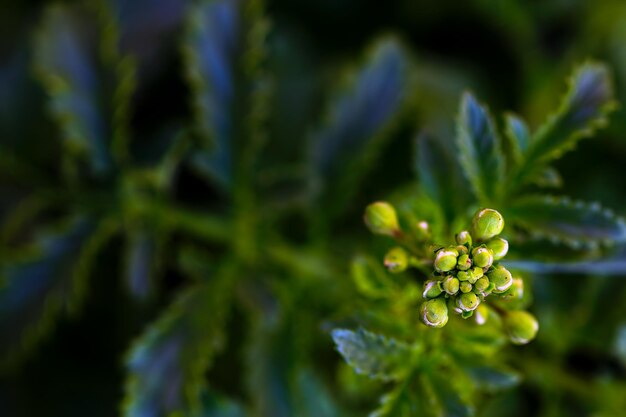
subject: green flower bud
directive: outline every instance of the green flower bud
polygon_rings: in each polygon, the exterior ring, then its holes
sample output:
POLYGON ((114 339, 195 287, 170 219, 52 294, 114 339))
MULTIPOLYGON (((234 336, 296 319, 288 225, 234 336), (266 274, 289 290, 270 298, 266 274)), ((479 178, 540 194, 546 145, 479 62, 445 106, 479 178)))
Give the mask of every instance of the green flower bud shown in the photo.
POLYGON ((461 295, 457 298, 457 304, 458 308, 462 311, 472 311, 476 309, 480 303, 480 301, 475 293, 469 292, 461 295))
POLYGON ((488 289, 490 282, 486 277, 482 277, 476 281, 474 285, 474 288, 477 292, 482 294, 488 289))
POLYGON ((521 300, 524 295, 524 281, 520 278, 514 278, 511 287, 505 292, 500 296, 503 298, 507 300, 507 301, 511 300, 521 300))
POLYGON ((457 268, 462 271, 467 270, 472 266, 472 261, 468 255, 469 254, 463 254, 459 256, 457 264, 457 268))
POLYGON ((501 233, 504 227, 504 220, 502 216, 498 211, 491 209, 482 209, 475 214, 472 221, 472 236, 480 241, 491 239, 501 233))
POLYGON ((494 259, 493 255, 489 249, 484 247, 479 247, 472 250, 472 256, 473 264, 481 268, 486 268, 492 265, 494 259))
POLYGON ((466 271, 459 271, 457 274, 457 278, 461 281, 468 281, 470 278, 470 274, 466 271))
POLYGON ((503 293, 508 290, 511 286, 513 282, 513 278, 510 272, 506 268, 499 266, 487 274, 490 281, 494 284, 494 288, 493 292, 498 294, 503 293))
POLYGON ((365 211, 364 220, 370 231, 376 234, 394 236, 400 231, 396 212, 393 206, 385 202, 376 202, 367 206, 365 211))
POLYGON ((445 326, 448 320, 448 309, 446 301, 444 298, 437 298, 432 300, 426 301, 422 304, 420 312, 422 320, 427 326, 439 328, 445 326))
POLYGON ((493 254, 494 260, 499 260, 505 257, 508 252, 509 246, 508 241, 504 239, 499 237, 495 237, 487 242, 486 244, 493 254))
POLYGON ((459 252, 456 246, 451 245, 451 246, 446 247, 445 249, 450 252, 454 254, 454 255, 458 257, 459 256, 459 252))
POLYGON ((469 281, 465 281, 460 284, 460 289, 462 293, 467 293, 471 291, 472 291, 473 286, 472 285, 469 281))
POLYGON ((462 245, 458 245, 454 248, 458 251, 459 255, 468 254, 469 254, 468 248, 462 245))
POLYGON ((446 293, 450 295, 455 295, 459 290, 459 285, 460 287, 459 281, 458 279, 452 276, 448 276, 443 282, 443 288, 446 293))
POLYGON ((473 284, 479 279, 483 277, 484 273, 483 274, 483 269, 477 266, 468 271, 469 275, 469 281, 472 285, 473 284))
POLYGON ((387 253, 384 259, 384 265, 390 272, 395 273, 399 273, 405 271, 408 265, 409 261, 409 254, 403 248, 399 247, 394 247, 387 253))
POLYGON ((503 318, 505 328, 512 343, 520 345, 526 344, 536 337, 539 327, 539 325, 535 317, 526 311, 512 311, 507 313, 503 318))
POLYGON ((434 263, 435 269, 440 272, 446 272, 454 269, 457 263, 457 258, 458 254, 447 249, 440 249, 437 253, 434 263))
POLYGON ((480 304, 475 311, 475 317, 477 325, 481 325, 485 324, 489 317, 490 313, 490 311, 488 307, 484 304, 480 304))
POLYGON ((443 291, 441 286, 441 282, 436 280, 432 280, 424 282, 423 298, 430 299, 438 297, 443 291))
POLYGON ((461 231, 455 236, 457 244, 462 245, 471 246, 472 244, 472 239, 471 234, 467 231, 461 231))

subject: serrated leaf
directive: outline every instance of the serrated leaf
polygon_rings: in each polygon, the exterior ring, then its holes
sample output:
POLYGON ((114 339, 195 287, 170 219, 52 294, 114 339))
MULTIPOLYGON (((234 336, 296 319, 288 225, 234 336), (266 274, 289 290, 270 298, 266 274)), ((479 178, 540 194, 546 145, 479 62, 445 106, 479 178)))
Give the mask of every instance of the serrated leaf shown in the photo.
POLYGON ((514 201, 508 206, 505 212, 507 221, 521 226, 528 231, 531 235, 565 243, 574 247, 587 245, 610 244, 626 241, 626 227, 624 220, 614 215, 610 210, 602 209, 600 205, 595 203, 590 204, 579 201, 572 201, 567 198, 557 198, 545 196, 529 196, 514 201))
POLYGON ((126 251, 127 264, 126 275, 128 288, 131 294, 137 298, 142 300, 147 298, 152 291, 153 283, 153 276, 156 268, 157 256, 156 258, 157 244, 155 238, 152 234, 145 231, 134 231, 129 234, 126 251))
POLYGON ((560 157, 563 153, 572 149, 579 140, 593 135, 597 129, 606 125, 608 121, 607 115, 616 107, 613 98, 613 88, 608 69, 603 64, 587 63, 576 69, 569 82, 568 91, 561 103, 558 111, 552 115, 548 119, 537 131, 532 137, 528 150, 514 180, 514 185, 522 185, 530 179, 536 171, 552 160, 560 157))
POLYGON ((562 177, 556 169, 552 167, 545 167, 534 176, 530 181, 532 183, 540 187, 545 188, 560 188, 563 183, 562 177))
POLYGON ((199 411, 201 395, 204 388, 204 374, 210 365, 214 354, 223 347, 224 339, 223 328, 229 307, 233 277, 228 269, 216 272, 212 278, 207 279, 182 293, 158 320, 133 345, 126 362, 129 373, 125 392, 124 415, 131 417, 167 417, 176 412, 191 414, 199 411))
POLYGON ((76 219, 63 229, 43 235, 38 239, 37 254, 31 259, 4 264, 2 268, 2 276, 5 282, 0 287, 0 357, 9 365, 20 347, 28 349, 46 333, 58 315, 64 311, 76 311, 86 290, 86 282, 97 253, 115 232, 116 227, 107 221, 98 226, 88 219, 76 219))
POLYGON ((341 206, 349 197, 345 192, 364 174, 375 155, 374 153, 388 137, 387 133, 400 114, 409 81, 409 61, 402 47, 394 40, 386 39, 376 43, 367 56, 364 64, 355 72, 349 74, 349 82, 332 101, 325 123, 316 130, 312 138, 313 150, 311 156, 312 172, 316 187, 315 191, 317 196, 323 196, 330 204, 341 206), (336 191, 332 196, 326 195, 332 191, 336 191))
POLYGON ((110 133, 102 96, 105 92, 98 71, 97 38, 98 34, 91 15, 87 14, 82 10, 67 6, 55 5, 46 10, 42 25, 36 38, 34 56, 35 70, 50 98, 49 107, 52 114, 62 129, 62 135, 69 149, 79 154, 86 155, 93 172, 100 175, 105 174, 111 169, 111 156, 108 149, 110 133))
POLYGON ((479 366, 471 366, 465 368, 465 371, 470 377, 478 388, 484 390, 491 392, 495 392, 512 388, 518 385, 521 380, 521 376, 515 371, 501 367, 479 366))
POLYGON ((467 187, 457 162, 453 154, 453 144, 424 133, 417 138, 417 154, 415 165, 422 190, 435 202, 442 208, 449 223, 453 220, 456 215, 463 211, 468 204, 468 192, 463 192, 467 187))
POLYGON ((496 200, 500 194, 504 173, 504 159, 501 143, 487 109, 479 104, 471 93, 465 93, 461 100, 460 113, 457 128, 457 140, 460 162, 476 196, 482 202, 488 202, 496 200))
POLYGON ((376 334, 359 328, 356 332, 344 329, 334 329, 331 334, 337 349, 342 355, 348 364, 354 368, 357 373, 366 375, 372 378, 387 381, 401 378, 408 370, 411 365, 412 353, 410 347, 405 343, 376 334))
POLYGON ((397 287, 392 280, 388 277, 387 273, 379 262, 367 256, 356 256, 352 263, 351 270, 351 274, 358 291, 365 296, 371 298, 385 298, 391 296, 397 287))

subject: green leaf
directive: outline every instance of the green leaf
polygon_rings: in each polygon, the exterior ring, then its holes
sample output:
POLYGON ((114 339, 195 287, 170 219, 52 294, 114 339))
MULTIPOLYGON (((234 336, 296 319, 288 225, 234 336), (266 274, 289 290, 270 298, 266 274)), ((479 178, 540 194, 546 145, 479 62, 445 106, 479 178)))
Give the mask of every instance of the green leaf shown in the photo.
POLYGON ((344 329, 336 329, 332 330, 332 336, 337 348, 348 364, 354 368, 357 373, 367 375, 371 378, 379 379, 384 381, 402 378, 410 366, 412 357, 410 347, 406 344, 359 328, 356 332, 344 329))
POLYGON ((552 167, 546 167, 536 173, 538 174, 532 178, 530 182, 540 187, 545 188, 560 188, 563 183, 562 177, 556 169, 552 167))
POLYGON ((506 220, 525 228, 532 237, 544 238, 567 244, 573 247, 587 246, 592 247, 602 244, 610 245, 617 242, 622 242, 626 240, 626 226, 623 219, 614 215, 610 210, 602 209, 600 205, 596 203, 591 204, 580 201, 572 201, 567 198, 558 198, 547 196, 529 196, 513 201, 505 211, 506 220))
POLYGON ((34 55, 35 69, 37 74, 50 98, 48 108, 61 128, 66 147, 75 154, 84 156, 88 161, 94 174, 101 175, 108 173, 112 165, 109 149, 110 129, 103 97, 106 91, 98 70, 99 63, 97 39, 99 35, 93 14, 89 14, 86 10, 66 6, 56 5, 47 9, 36 38, 34 55))
POLYGON ((203 141, 202 149, 195 153, 192 158, 193 167, 225 189, 229 189, 232 185, 239 147, 245 135, 247 141, 259 132, 252 131, 248 124, 264 111, 259 108, 258 97, 258 58, 262 53, 266 24, 260 12, 260 2, 255 0, 207 0, 191 8, 183 44, 186 77, 192 91, 193 109, 196 128, 203 141))
POLYGON ((464 369, 479 389, 485 390, 491 392, 495 392, 512 388, 518 385, 521 381, 521 377, 517 372, 501 367, 479 366, 471 366, 464 369))
POLYGON ((529 129, 524 120, 513 114, 507 114, 505 117, 505 136, 508 140, 507 144, 511 154, 512 160, 516 166, 522 162, 524 153, 526 152, 529 146, 531 137, 529 129))
POLYGON ((347 86, 341 90, 332 101, 324 124, 315 131, 312 140, 313 150, 311 156, 311 163, 315 196, 323 199, 326 204, 324 210, 337 211, 350 200, 356 184, 371 167, 381 147, 387 140, 392 127, 398 119, 409 88, 409 60, 403 48, 394 39, 384 39, 374 44, 367 55, 364 64, 355 72, 349 73, 347 86))
POLYGON ((197 414, 193 414, 192 417, 247 417, 243 407, 238 403, 211 392, 207 390, 203 390, 201 397, 202 399, 200 410, 197 414))
POLYGON ((608 69, 603 64, 587 63, 577 68, 569 82, 569 88, 557 112, 549 117, 547 121, 533 135, 528 149, 514 179, 514 186, 522 185, 530 180, 536 172, 545 166, 549 162, 560 157, 563 153, 572 149, 579 140, 593 135, 597 129, 606 125, 608 121, 607 115, 616 107, 613 97, 613 88, 608 69))
POLYGON ((5 263, 2 267, 2 277, 5 281, 0 288, 0 356, 5 361, 4 365, 15 365, 14 360, 24 350, 28 350, 48 332, 55 319, 64 311, 75 312, 79 307, 86 290, 88 276, 96 259, 96 255, 117 229, 115 222, 103 221, 99 226, 87 219, 75 219, 60 230, 41 235, 38 240, 35 254, 27 259, 5 263))
POLYGON ((305 368, 300 370, 296 376, 296 382, 297 392, 295 396, 296 412, 299 417, 338 417, 342 415, 339 411, 328 390, 322 383, 322 381, 310 370, 305 368))
POLYGON ((468 401, 469 393, 461 380, 466 378, 457 370, 447 368, 442 370, 435 370, 428 373, 428 378, 432 386, 433 391, 438 399, 439 406, 444 417, 469 417, 475 415, 475 410, 473 405, 468 401))
POLYGON ((126 385, 124 407, 124 415, 131 417, 167 417, 178 411, 187 415, 199 411, 202 392, 204 388, 204 376, 215 354, 223 347, 224 339, 223 329, 229 309, 233 272, 226 268, 216 272, 212 278, 204 280, 181 294, 165 312, 134 344, 126 360, 129 374, 126 385))
POLYGON ((134 230, 129 232, 128 240, 126 250, 126 275, 128 288, 131 294, 138 299, 144 300, 149 296, 153 289, 154 284, 153 280, 157 267, 157 263, 160 258, 157 253, 159 246, 154 235, 146 230, 134 230))
POLYGON ((399 384, 381 398, 379 407, 368 415, 370 417, 403 417, 426 416, 435 416, 433 408, 435 398, 434 395, 423 382, 419 376, 414 374, 407 379, 399 384))
POLYGON ((358 291, 367 297, 375 299, 390 297, 397 288, 397 287, 389 277, 379 261, 377 261, 367 256, 356 256, 352 263, 351 274, 358 291))
POLYGON ((496 200, 500 194, 504 173, 504 158, 501 147, 501 142, 496 132, 492 121, 487 109, 479 104, 471 93, 465 93, 461 100, 460 113, 457 128, 457 142, 460 152, 459 156, 460 162, 476 196, 482 202, 490 202, 496 200))
POLYGON ((448 224, 468 205, 469 197, 469 192, 463 192, 467 187, 459 166, 454 157, 454 149, 453 144, 426 134, 421 134, 417 139, 417 155, 415 159, 416 168, 422 191, 433 201, 437 203, 444 210, 448 224))

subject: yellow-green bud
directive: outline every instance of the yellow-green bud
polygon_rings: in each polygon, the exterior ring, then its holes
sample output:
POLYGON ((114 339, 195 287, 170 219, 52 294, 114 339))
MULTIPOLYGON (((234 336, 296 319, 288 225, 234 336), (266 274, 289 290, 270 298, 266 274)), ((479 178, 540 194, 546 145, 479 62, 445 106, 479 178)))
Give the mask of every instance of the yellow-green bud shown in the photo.
POLYGON ((538 322, 533 315, 525 311, 510 311, 505 314, 503 318, 504 320, 504 325, 508 335, 512 343, 520 345, 526 344, 535 338, 539 328, 538 322))
POLYGON ((483 270, 482 268, 475 266, 477 267, 475 267, 468 271, 469 275, 469 281, 472 285, 473 284, 484 275, 483 270))
POLYGON ((473 286, 472 285, 469 281, 465 281, 460 284, 460 289, 462 293, 467 293, 471 291, 472 291, 473 286))
POLYGON ((489 281, 486 277, 482 277, 476 281, 474 285, 475 290, 482 294, 486 291, 489 286, 489 281))
POLYGON ((440 281, 432 280, 424 282, 423 298, 428 299, 436 298, 443 292, 440 281))
POLYGON ((491 239, 501 233, 504 227, 504 220, 502 216, 498 211, 491 209, 482 209, 475 214, 472 221, 472 236, 476 239, 480 241, 491 239))
POLYGON ((446 272, 454 269, 457 263, 457 254, 454 252, 447 249, 440 249, 437 253, 434 263, 435 269, 440 272, 446 272))
POLYGON ((493 262, 493 255, 490 250, 485 247, 479 247, 472 250, 472 256, 473 264, 481 268, 485 268, 491 266, 493 262))
POLYGON ((468 255, 469 254, 463 254, 459 256, 457 263, 457 268, 462 271, 467 270, 472 266, 472 261, 468 255))
POLYGON ((459 271, 457 274, 457 278, 461 281, 468 281, 470 278, 470 274, 466 271, 459 271))
POLYGON ((504 293, 500 296, 508 300, 521 300, 524 295, 524 281, 520 278, 513 278, 513 282, 510 288, 504 293))
POLYGON ((480 303, 480 301, 475 293, 469 292, 461 295, 457 298, 457 304, 458 308, 462 311, 472 311, 476 309, 480 303))
POLYGON ((511 286, 513 282, 513 278, 510 272, 506 268, 499 266, 487 274, 489 279, 494 285, 493 293, 503 293, 508 290, 511 286))
POLYGON ((460 245, 464 245, 471 246, 472 244, 472 239, 471 234, 467 231, 461 231, 455 236, 456 240, 456 242, 460 245))
POLYGON ((439 328, 445 326, 448 320, 448 309, 445 298, 441 297, 432 300, 426 301, 422 304, 420 311, 422 320, 427 326, 439 328))
POLYGON ((403 248, 399 247, 394 247, 387 253, 384 259, 384 265, 390 272, 395 273, 399 273, 405 271, 408 265, 409 261, 409 254, 403 248))
POLYGON ((475 316, 476 322, 478 325, 482 325, 486 323, 490 314, 490 311, 488 307, 484 304, 480 304, 475 311, 475 316))
POLYGON ((468 254, 469 252, 467 247, 462 245, 458 245, 455 247, 459 254, 460 255, 464 254, 468 254))
POLYGON ((508 252, 509 246, 508 241, 504 239, 499 237, 495 237, 487 242, 486 244, 493 254, 494 260, 499 260, 505 257, 508 252))
POLYGON ((385 202, 376 202, 367 206, 364 217, 365 222, 368 227, 373 233, 377 234, 393 236, 397 234, 400 231, 396 212, 393 206, 385 202))
POLYGON ((451 295, 455 295, 459 290, 459 285, 460 287, 459 281, 458 279, 452 276, 448 276, 443 282, 443 288, 447 294, 451 295))

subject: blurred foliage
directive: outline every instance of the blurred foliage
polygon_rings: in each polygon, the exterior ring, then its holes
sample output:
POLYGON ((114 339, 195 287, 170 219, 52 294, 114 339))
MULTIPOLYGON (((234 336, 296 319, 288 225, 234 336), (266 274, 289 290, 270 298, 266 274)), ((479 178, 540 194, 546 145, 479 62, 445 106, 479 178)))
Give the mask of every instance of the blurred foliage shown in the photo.
POLYGON ((0 414, 14 416, 358 416, 379 409, 372 415, 613 416, 622 414, 626 383, 624 249, 614 244, 622 240, 626 198, 620 184, 626 152, 623 104, 626 100, 626 51, 623 45, 626 8, 619 1, 421 1, 363 2, 226 0, 124 0, 7 2, 1 15, 0 108, 0 263, 0 414), (491 206, 503 212, 512 246, 508 267, 519 272, 532 287, 533 311, 542 326, 536 341, 522 348, 507 345, 497 325, 480 327, 452 319, 443 333, 419 324, 422 272, 389 275, 380 262, 391 242, 369 237, 361 219, 366 204, 381 198, 395 203, 405 227, 427 220, 435 241, 444 243, 465 226, 477 207, 491 206), (492 105, 493 115, 512 108, 515 112, 496 119, 466 89, 492 105), (334 349, 333 335, 348 362, 334 349), (375 354, 362 356, 361 346, 375 354))

